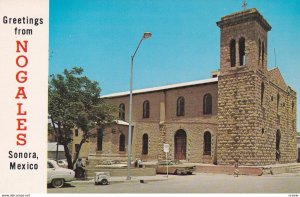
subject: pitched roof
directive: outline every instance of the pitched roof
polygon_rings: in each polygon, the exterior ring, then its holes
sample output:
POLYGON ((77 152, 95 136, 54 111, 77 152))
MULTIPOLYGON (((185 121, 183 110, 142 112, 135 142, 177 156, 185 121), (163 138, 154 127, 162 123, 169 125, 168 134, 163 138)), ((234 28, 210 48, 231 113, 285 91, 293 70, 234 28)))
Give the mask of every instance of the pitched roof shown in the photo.
MULTIPOLYGON (((216 82, 218 81, 218 78, 211 78, 207 79, 188 82, 174 84, 162 86, 149 88, 141 89, 137 90, 133 90, 133 94, 137 94, 151 92, 160 91, 168 89, 173 89, 178 88, 191 86, 198 85, 206 84, 216 82)), ((107 95, 101 96, 101 98, 108 98, 126 96, 131 92, 127 91, 126 92, 122 92, 109 94, 107 95)))
POLYGON ((284 89, 286 89, 288 87, 283 78, 279 69, 277 68, 279 67, 274 67, 276 68, 273 68, 269 70, 270 78, 271 81, 278 86, 284 89))

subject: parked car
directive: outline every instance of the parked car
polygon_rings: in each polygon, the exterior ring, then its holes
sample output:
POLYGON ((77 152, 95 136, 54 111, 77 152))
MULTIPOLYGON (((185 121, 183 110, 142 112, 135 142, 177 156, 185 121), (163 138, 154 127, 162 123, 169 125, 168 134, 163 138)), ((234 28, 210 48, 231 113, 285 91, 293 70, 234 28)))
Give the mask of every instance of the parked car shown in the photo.
POLYGON ((115 168, 119 169, 120 168, 126 168, 127 166, 127 164, 125 163, 121 163, 120 161, 116 160, 104 160, 106 161, 102 161, 101 164, 97 165, 96 166, 96 167, 105 168, 111 168, 109 169, 114 168, 115 170, 115 168))
POLYGON ((168 165, 168 173, 173 174, 180 175, 180 174, 184 175, 189 174, 189 175, 193 173, 196 169, 196 166, 194 165, 188 164, 184 164, 178 161, 167 160, 163 160, 163 161, 158 162, 158 164, 156 168, 156 173, 159 174, 166 174, 167 172, 167 163, 168 165))
POLYGON ((63 168, 68 168, 68 163, 66 159, 62 159, 57 161, 58 166, 62 167, 63 168))
POLYGON ((48 160, 47 163, 47 183, 52 185, 53 187, 58 188, 63 187, 63 186, 65 182, 69 182, 75 180, 75 172, 72 170, 63 168, 59 166, 58 165, 56 161, 52 160, 48 160))

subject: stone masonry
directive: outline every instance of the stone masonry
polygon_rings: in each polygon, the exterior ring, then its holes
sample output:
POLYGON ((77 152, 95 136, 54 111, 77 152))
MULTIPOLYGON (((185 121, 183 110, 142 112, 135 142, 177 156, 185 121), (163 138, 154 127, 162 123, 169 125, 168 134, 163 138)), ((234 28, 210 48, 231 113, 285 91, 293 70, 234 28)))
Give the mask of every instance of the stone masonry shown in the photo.
POLYGON ((221 67, 218 85, 218 140, 218 164, 232 164, 236 161, 243 165, 260 165, 273 164, 277 162, 282 163, 295 162, 296 131, 295 127, 292 123, 296 115, 291 103, 296 101, 296 95, 294 91, 286 85, 279 72, 278 68, 268 71, 267 68, 267 32, 272 28, 256 9, 249 10, 232 14, 224 17, 217 23, 221 30, 221 67), (238 40, 243 37, 245 40, 245 64, 241 66, 238 64, 240 56, 239 51, 240 43, 236 41, 236 52, 237 64, 232 66, 230 60, 230 41, 233 39, 238 40), (276 136, 278 131, 280 136, 276 136))
MULTIPOLYGON (((170 146, 169 159, 179 158, 186 162, 206 163, 222 165, 233 165, 237 160, 241 165, 256 166, 279 163, 287 163, 296 162, 296 92, 286 84, 278 68, 268 69, 268 32, 272 28, 255 8, 223 16, 217 24, 220 28, 221 33, 220 50, 220 70, 212 75, 220 75, 210 79, 140 90, 133 93, 133 119, 132 160, 139 158, 145 161, 155 161, 165 159, 165 154, 163 150, 163 144, 167 142, 170 146), (211 113, 205 114, 204 109, 206 105, 204 99, 208 93, 211 97, 211 113), (184 97, 184 115, 178 115, 178 101, 180 97, 184 97), (143 117, 143 105, 145 101, 149 101, 149 117, 143 117), (143 154, 143 134, 148 134, 147 153, 143 154)), ((127 152, 128 126, 124 125, 116 125, 105 129, 102 151, 98 151, 94 139, 88 144, 89 158, 95 160, 113 158, 126 159, 127 152), (119 133, 126 135, 126 151, 119 152, 119 133), (112 128, 118 131, 112 133, 112 128)), ((125 106, 125 117, 124 122, 128 122, 129 102, 129 92, 124 92, 103 96, 106 102, 119 106, 122 102, 125 106)))

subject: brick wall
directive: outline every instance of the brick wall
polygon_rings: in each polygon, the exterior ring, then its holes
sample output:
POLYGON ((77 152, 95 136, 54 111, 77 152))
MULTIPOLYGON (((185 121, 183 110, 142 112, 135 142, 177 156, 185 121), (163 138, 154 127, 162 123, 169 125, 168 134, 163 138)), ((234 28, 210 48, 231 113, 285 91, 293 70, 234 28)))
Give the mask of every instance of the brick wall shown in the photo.
MULTIPOLYGON (((150 160, 165 159, 165 154, 163 151, 163 143, 170 143, 170 150, 169 157, 174 159, 174 137, 177 130, 182 129, 187 133, 187 161, 194 162, 198 162, 203 161, 203 135, 206 130, 212 133, 212 156, 205 162, 212 163, 216 161, 215 150, 217 127, 217 102, 218 96, 217 87, 217 83, 212 83, 208 84, 198 85, 147 93, 133 95, 133 122, 135 129, 133 138, 134 150, 134 156, 137 158, 141 158, 144 160, 150 160), (203 115, 203 96, 208 93, 212 95, 212 115, 203 115), (185 115, 178 117, 176 113, 177 105, 177 99, 181 96, 183 96, 185 100, 185 115), (147 156, 142 154, 142 137, 144 133, 148 134, 149 140, 149 148, 147 156), (150 117, 146 119, 142 117, 143 108, 142 107, 145 100, 150 101, 150 117)), ((107 102, 114 104, 118 107, 120 103, 124 103, 126 107, 125 111, 125 116, 127 121, 129 106, 129 100, 127 96, 106 99, 107 102)))

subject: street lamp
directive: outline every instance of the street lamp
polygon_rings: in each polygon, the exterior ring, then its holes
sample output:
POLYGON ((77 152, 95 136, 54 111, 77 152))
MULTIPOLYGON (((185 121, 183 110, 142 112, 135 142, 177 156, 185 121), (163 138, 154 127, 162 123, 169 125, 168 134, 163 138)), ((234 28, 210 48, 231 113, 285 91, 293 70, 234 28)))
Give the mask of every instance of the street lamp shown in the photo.
POLYGON ((129 111, 129 123, 128 140, 128 158, 127 163, 128 169, 127 180, 130 180, 131 178, 130 168, 131 166, 131 141, 132 135, 131 137, 132 129, 132 93, 133 75, 133 66, 134 58, 140 46, 140 45, 144 39, 147 39, 151 37, 153 35, 149 32, 145 32, 142 37, 134 53, 131 57, 131 61, 130 78, 130 94, 129 111))

